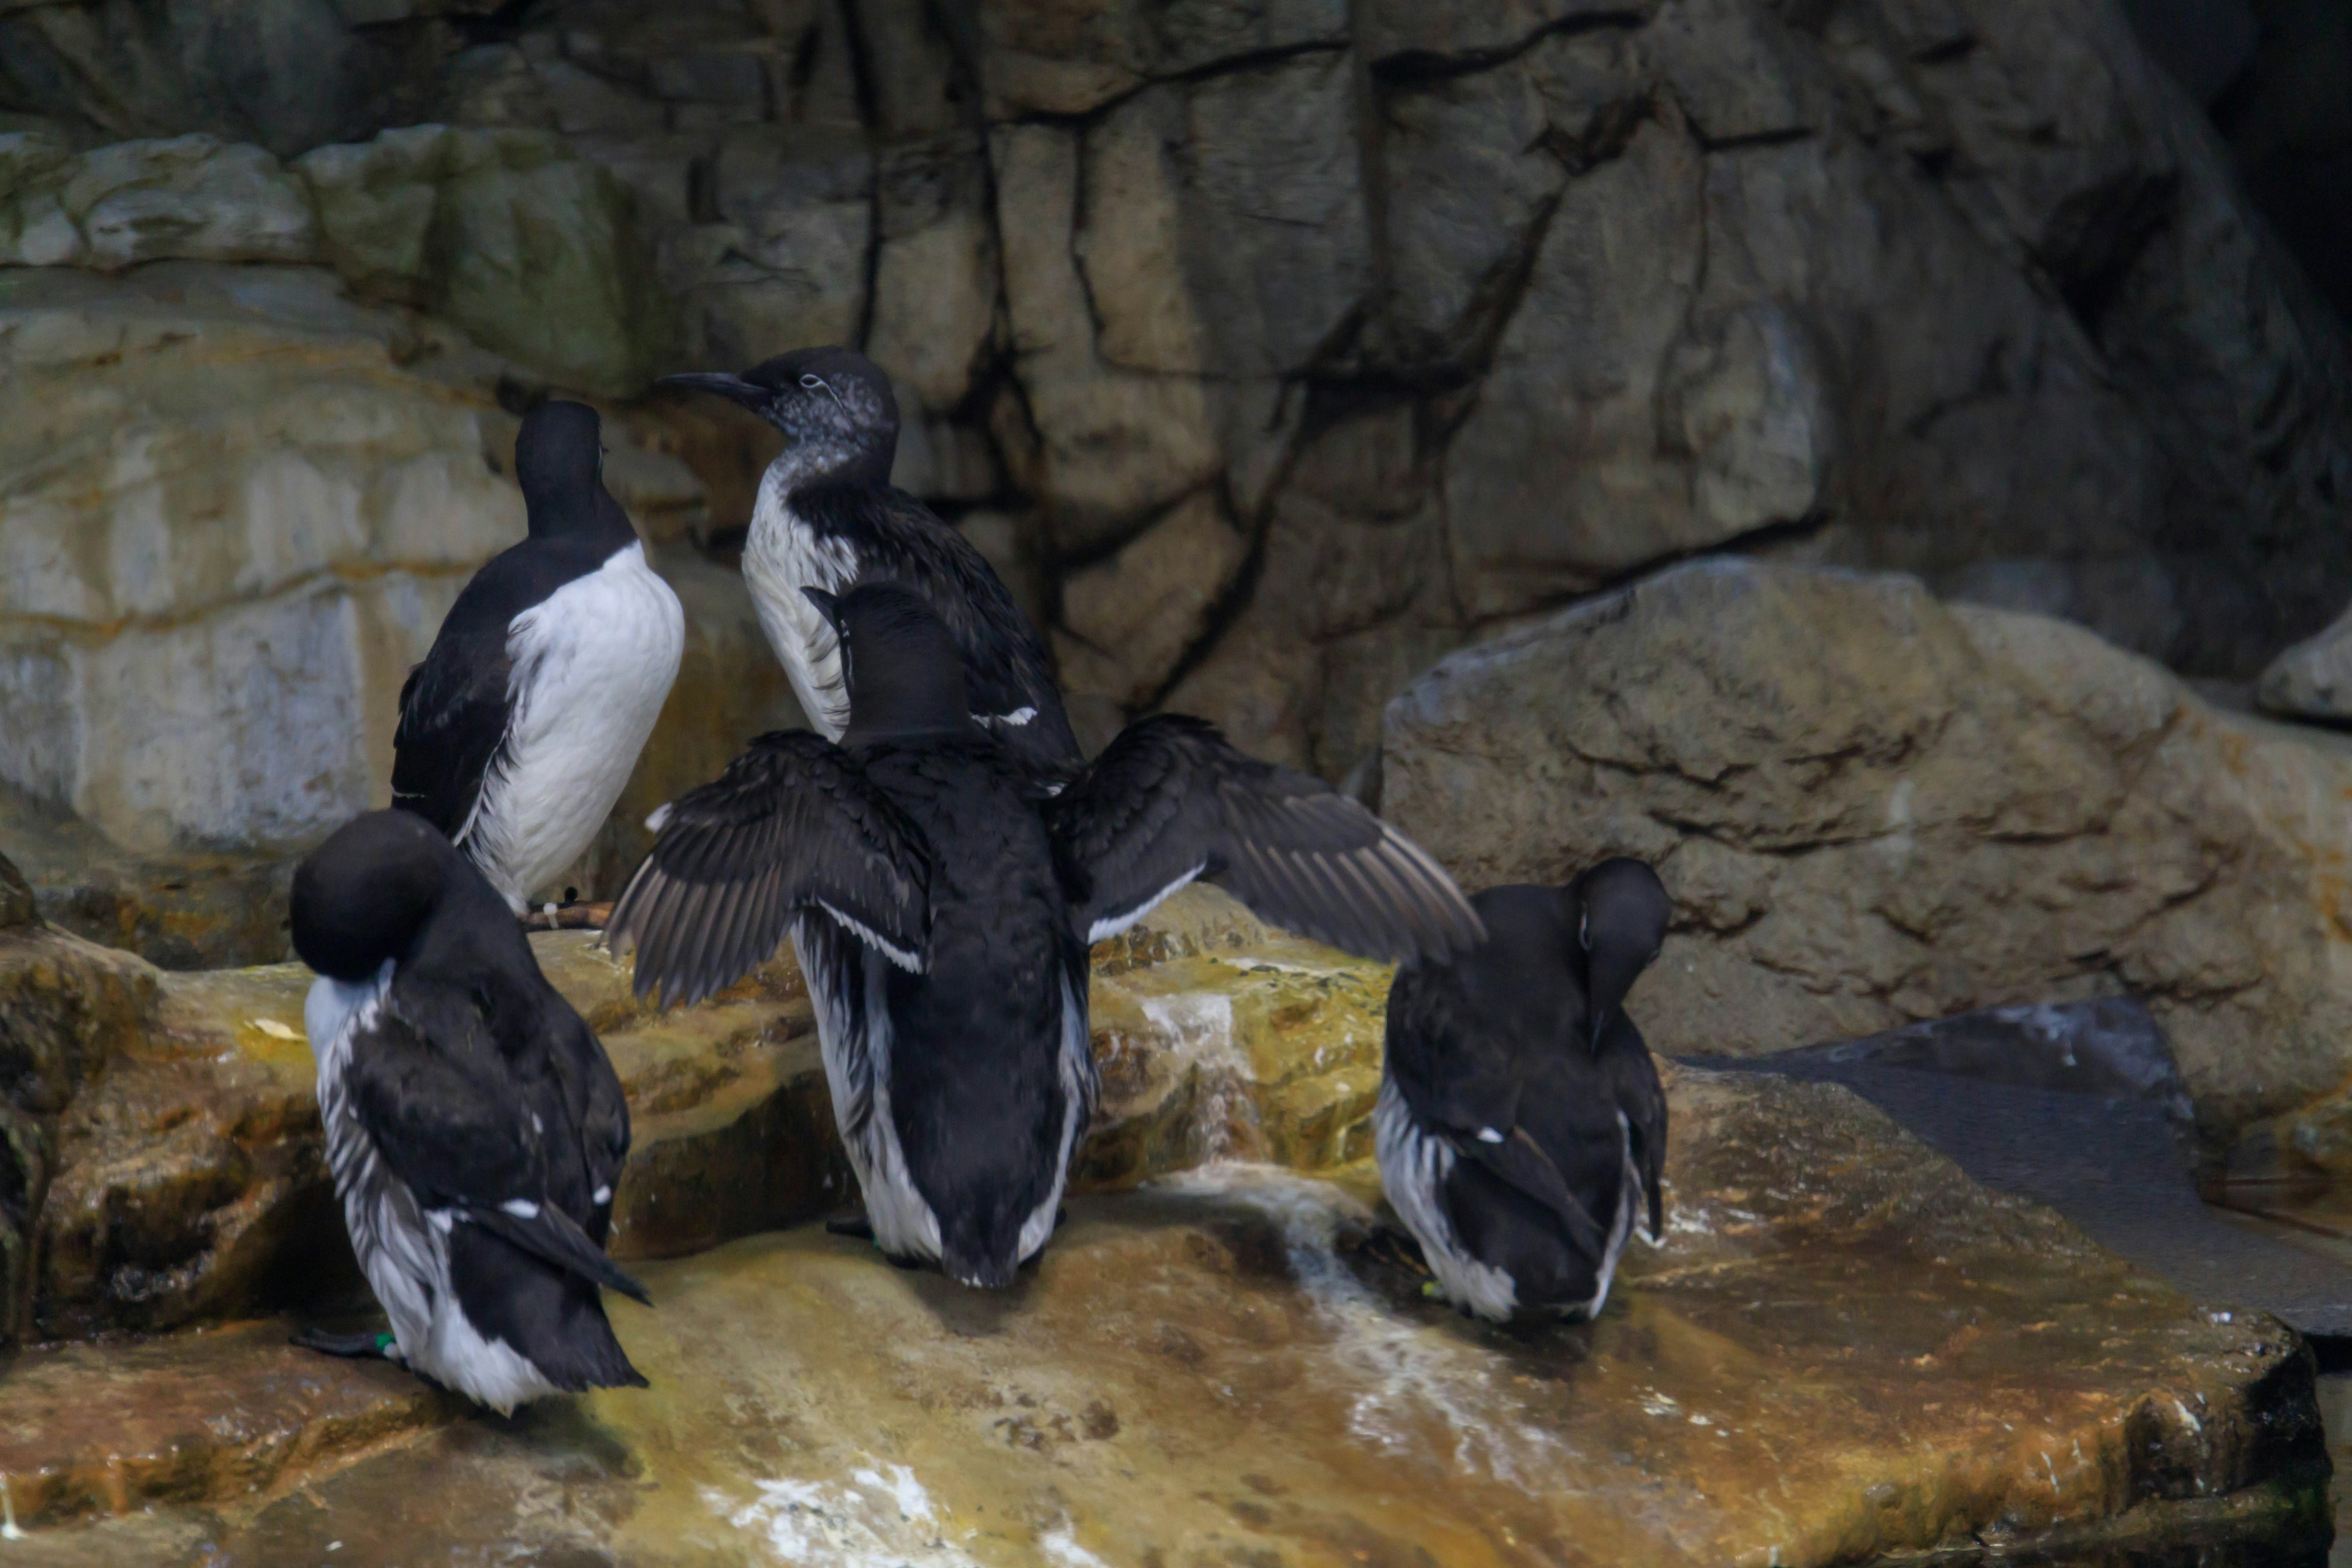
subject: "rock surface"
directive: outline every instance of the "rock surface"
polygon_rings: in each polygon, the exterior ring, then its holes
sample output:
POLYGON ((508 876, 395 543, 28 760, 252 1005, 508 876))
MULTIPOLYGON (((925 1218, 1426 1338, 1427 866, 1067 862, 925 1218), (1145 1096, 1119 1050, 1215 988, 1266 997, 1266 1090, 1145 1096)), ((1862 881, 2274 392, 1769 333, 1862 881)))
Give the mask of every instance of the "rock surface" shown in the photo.
POLYGON ((577 1563, 1148 1563, 1276 1556, 1300 1562, 1825 1563, 1990 1536, 2019 1547, 2177 1540, 2202 1526, 2280 1552, 2324 1541, 2324 1470, 2307 1352, 2272 1320, 2197 1308, 2127 1270, 2043 1210, 1988 1194, 1843 1092, 1684 1072, 1675 1078, 1674 1230, 1663 1251, 1639 1250, 1596 1325, 1512 1336, 1475 1327, 1419 1294, 1420 1274, 1371 1230, 1363 1165, 1330 1184, 1265 1167, 1225 1164, 1115 1198, 1080 1199, 1043 1261, 1005 1295, 975 1295, 809 1227, 750 1239, 693 1259, 639 1267, 660 1308, 615 1307, 616 1328, 654 1387, 555 1403, 511 1423, 459 1417, 382 1368, 292 1360, 259 1329, 18 1359, 0 1452, 30 1552, 143 1550, 145 1563, 383 1563, 499 1548, 577 1563))
POLYGON ((2206 1136, 2219 1143, 2273 1116, 2305 1157, 2348 1171, 2341 1086, 2352 1064, 2352 931, 2341 909, 2352 747, 2210 708, 2162 670, 2058 621, 1935 602, 1914 580, 1717 561, 1677 568, 1445 660, 1389 707, 1382 752, 1383 811, 1472 885, 1565 877, 1611 852, 1656 862, 1677 910, 1662 961, 1634 994, 1652 1046, 1667 1054, 1748 1055, 1874 1033, 1974 1007, 2131 992, 2147 1000, 2171 1043, 2206 1136))
POLYGON ((127 850, 155 851, 189 844, 259 848, 307 840, 360 808, 389 776, 397 690, 469 572, 522 533, 520 494, 490 468, 497 408, 403 364, 432 353, 404 317, 353 306, 326 273, 165 263, 113 282, 68 269, 13 269, 0 276, 0 781, 70 809, 127 850))
MULTIPOLYGON (((2352 548, 2336 520, 2352 486, 2352 368, 2344 331, 2253 217, 2213 130, 2105 0, 1848 0, 1791 11, 1763 0, 1500 0, 1471 6, 1075 4, 568 3, 487 18, 478 0, 271 0, 265 49, 225 52, 220 16, 194 3, 133 25, 97 0, 0 16, 0 104, 38 116, 0 153, 0 247, 43 268, 180 256, 314 262, 496 353, 468 394, 569 386, 624 396, 669 367, 749 363, 793 342, 857 342, 893 374, 908 414, 907 484, 991 529, 1023 570, 1090 730, 1161 703, 1199 709, 1251 747, 1341 778, 1368 766, 1381 702, 1442 653, 1687 552, 1756 550, 1919 573, 1946 596, 2067 616, 2194 675, 2245 679, 2352 596, 2352 548)), ((688 440, 713 501, 707 538, 743 525, 765 437, 688 440)), ((2301 121, 2240 132, 2276 151, 2334 146, 2301 121)), ((732 415, 663 405, 653 421, 709 431, 732 415)), ((236 668, 285 658, 250 643, 212 650, 236 668)))
POLYGON ((133 855, 69 812, 0 784, 0 843, 16 860, 40 918, 85 940, 129 951, 169 970, 232 967, 279 962, 289 953, 286 908, 294 858, 281 855, 170 851, 133 855))
MULTIPOLYGON (((110 1328, 158 1329, 316 1297, 356 1283, 320 1158, 311 1057, 302 1034, 302 1003, 312 976, 299 963, 175 974, 56 931, 35 927, 0 933, 0 1239, 5 1333, 54 1338, 110 1328)), ((1360 1157, 1367 1151, 1388 970, 1270 932, 1220 893, 1184 892, 1101 954, 1092 1005, 1106 1095, 1078 1166, 1084 1184, 1117 1187, 1223 1155, 1276 1159, 1310 1169, 1360 1157)), ((629 997, 629 971, 603 954, 591 932, 534 936, 541 965, 600 1035, 631 1100, 635 1143, 615 1207, 615 1249, 625 1257, 675 1256, 848 1205, 854 1190, 835 1133, 808 1003, 789 951, 717 1005, 656 1016, 629 997)))
MULTIPOLYGON (((354 302, 324 271, 162 262, 114 281, 65 269, 12 269, 0 287, 0 728, 12 742, 0 750, 0 830, 40 888, 49 918, 177 968, 280 958, 286 857, 361 808, 387 803, 398 689, 472 570, 521 536, 521 501, 509 477, 516 421, 479 388, 489 356, 426 317, 354 302)), ((605 850, 574 879, 608 895, 645 845, 637 823, 660 802, 714 775, 750 734, 801 721, 737 576, 683 542, 702 524, 700 485, 677 458, 633 444, 627 420, 607 421, 613 486, 654 534, 679 540, 654 558, 693 608, 685 671, 605 850)))
POLYGON ((2284 716, 2338 722, 2352 719, 2352 615, 2340 617, 2315 636, 2284 649, 2263 671, 2256 689, 2261 707, 2284 716))

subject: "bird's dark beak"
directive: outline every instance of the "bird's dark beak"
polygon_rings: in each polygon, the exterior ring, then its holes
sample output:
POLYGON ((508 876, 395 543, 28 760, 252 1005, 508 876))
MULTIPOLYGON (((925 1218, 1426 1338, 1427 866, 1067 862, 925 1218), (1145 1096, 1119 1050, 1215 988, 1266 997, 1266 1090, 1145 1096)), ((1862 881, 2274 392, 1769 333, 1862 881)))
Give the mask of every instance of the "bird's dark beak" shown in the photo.
POLYGON ((805 585, 801 591, 805 598, 815 607, 838 635, 839 629, 839 603, 837 595, 828 590, 805 585))
POLYGON ((657 385, 717 394, 757 412, 765 413, 772 396, 769 389, 729 373, 685 373, 659 377, 657 385))

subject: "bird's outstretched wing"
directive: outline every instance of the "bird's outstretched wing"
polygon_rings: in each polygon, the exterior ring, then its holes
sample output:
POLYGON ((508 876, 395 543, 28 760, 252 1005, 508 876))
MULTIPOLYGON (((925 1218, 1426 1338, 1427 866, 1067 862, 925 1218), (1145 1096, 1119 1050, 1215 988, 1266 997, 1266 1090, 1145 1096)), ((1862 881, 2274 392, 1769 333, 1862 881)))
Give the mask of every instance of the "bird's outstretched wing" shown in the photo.
POLYGON ((860 582, 892 579, 921 594, 947 626, 963 656, 967 689, 976 717, 1022 762, 1053 777, 1064 776, 1079 767, 1082 758, 1045 651, 1034 627, 988 562, 970 542, 906 492, 863 486, 817 486, 793 492, 793 508, 819 537, 845 536, 857 541, 860 582))
POLYGON ((1444 869, 1410 840, 1316 778, 1250 758, 1227 743, 1212 725, 1182 715, 1157 715, 1129 726, 1045 808, 1067 891, 1089 942, 1116 934, 1196 876, 1214 879, 1267 921, 1353 952, 1390 959, 1442 958, 1484 940, 1481 920, 1444 869))
POLYGON ((665 1005, 692 1004, 729 985, 773 952, 793 915, 817 906, 906 969, 925 966, 930 858, 921 830, 866 777, 855 759, 822 737, 807 731, 779 731, 761 736, 715 780, 666 806, 656 842, 616 902, 606 933, 611 950, 636 949, 635 991, 641 997, 659 986, 665 1005))

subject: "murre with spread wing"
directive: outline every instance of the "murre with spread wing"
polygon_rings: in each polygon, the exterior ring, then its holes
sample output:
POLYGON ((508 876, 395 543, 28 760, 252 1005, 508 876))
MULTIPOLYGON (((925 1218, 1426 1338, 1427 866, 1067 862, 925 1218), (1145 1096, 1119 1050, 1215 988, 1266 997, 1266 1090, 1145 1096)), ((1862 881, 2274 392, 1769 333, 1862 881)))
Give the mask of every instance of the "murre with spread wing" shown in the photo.
POLYGON ((1613 858, 1592 868, 1564 888, 1516 885, 1486 889, 1472 900, 1489 933, 1487 942, 1449 961, 1414 962, 1399 970, 1389 996, 1383 1083, 1375 1110, 1375 1148, 1387 1197, 1419 1243, 1446 1297, 1465 1310, 1496 1321, 1538 1315, 1592 1317, 1604 1304, 1625 1239, 1640 1216, 1653 1242, 1662 1240, 1666 1108, 1655 1064, 1622 1005, 1632 984, 1658 954, 1671 907, 1654 871, 1636 859, 1613 858))
POLYGON ((411 814, 379 810, 345 825, 299 866, 291 889, 291 933, 298 955, 319 974, 305 1003, 305 1026, 318 1065, 318 1100, 334 1184, 363 1274, 392 1322, 389 1335, 305 1333, 297 1342, 338 1355, 382 1354, 499 1412, 553 1393, 644 1384, 612 1331, 599 1289, 646 1296, 605 1255, 604 1241, 630 1132, 621 1086, 593 1033, 541 973, 527 938, 488 881, 431 826, 411 814))
POLYGON ((1072 1154, 1097 1098, 1087 1017, 1087 951, 1198 877, 1214 878, 1265 919, 1370 955, 1444 959, 1480 940, 1480 921, 1444 871, 1415 846, 1318 780, 1244 756, 1203 721, 1165 714, 1133 723, 1057 793, 991 728, 974 722, 958 643, 925 597, 895 583, 866 584, 840 597, 809 588, 807 602, 836 631, 847 712, 840 745, 804 731, 760 736, 718 781, 679 797, 606 928, 614 952, 635 945, 637 991, 688 1004, 712 994, 768 956, 790 928, 811 991, 836 1119, 863 1192, 875 1241, 897 1260, 939 1260, 953 1279, 1003 1287, 1052 1234, 1072 1154))
POLYGON ((626 784, 677 673, 684 644, 684 614, 673 591, 652 570, 626 515, 601 481, 600 418, 582 404, 549 401, 526 416, 516 444, 516 472, 526 500, 529 537, 485 563, 458 595, 425 659, 413 669, 401 692, 392 802, 433 824, 478 867, 514 913, 586 849, 626 784))

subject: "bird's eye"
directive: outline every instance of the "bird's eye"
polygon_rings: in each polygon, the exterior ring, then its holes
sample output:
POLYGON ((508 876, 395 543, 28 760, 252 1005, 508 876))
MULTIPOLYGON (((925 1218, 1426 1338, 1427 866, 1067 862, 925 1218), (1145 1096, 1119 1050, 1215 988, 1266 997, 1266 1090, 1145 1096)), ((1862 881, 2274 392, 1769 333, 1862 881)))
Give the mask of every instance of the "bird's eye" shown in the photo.
POLYGON ((814 389, 826 385, 822 377, 812 373, 803 374, 800 380, 800 385, 805 389, 814 389))

